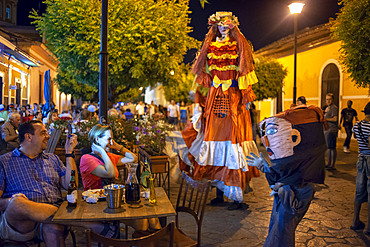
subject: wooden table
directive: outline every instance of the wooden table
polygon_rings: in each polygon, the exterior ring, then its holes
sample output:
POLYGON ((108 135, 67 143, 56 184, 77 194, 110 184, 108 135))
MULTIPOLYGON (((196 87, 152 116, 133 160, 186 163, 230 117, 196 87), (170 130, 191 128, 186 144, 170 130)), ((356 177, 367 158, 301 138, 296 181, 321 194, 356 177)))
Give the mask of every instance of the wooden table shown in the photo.
POLYGON ((153 218, 157 217, 161 219, 162 223, 167 217, 177 215, 163 188, 159 187, 156 188, 157 204, 152 206, 145 202, 145 198, 141 198, 141 208, 132 208, 126 203, 121 207, 125 210, 122 212, 107 212, 107 201, 100 201, 95 204, 89 204, 83 201, 80 194, 77 206, 73 209, 67 208, 68 202, 64 201, 57 211, 52 220, 52 222, 69 224, 67 222, 102 221, 111 221, 133 219, 138 219, 153 218))

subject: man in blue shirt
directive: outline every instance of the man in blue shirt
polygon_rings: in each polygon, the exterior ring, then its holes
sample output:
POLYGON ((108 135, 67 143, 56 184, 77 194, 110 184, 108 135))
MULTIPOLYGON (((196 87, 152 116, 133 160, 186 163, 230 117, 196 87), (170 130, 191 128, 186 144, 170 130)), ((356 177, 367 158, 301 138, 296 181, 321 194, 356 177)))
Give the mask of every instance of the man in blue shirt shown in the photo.
MULTIPOLYGON (((0 209, 1 213, 0 220, 0 238, 22 241, 27 241, 37 237, 42 238, 45 242, 47 246, 64 246, 64 226, 60 225, 52 224, 51 219, 54 214, 57 210, 62 201, 61 188, 67 189, 70 181, 71 170, 75 170, 75 174, 77 174, 77 170, 73 155, 74 148, 77 144, 77 136, 73 135, 66 140, 65 148, 67 165, 65 166, 56 155, 42 152, 47 148, 47 143, 50 137, 41 121, 33 120, 19 126, 19 132, 20 148, 15 150, 0 157, 0 209)), ((102 231, 103 226, 97 224, 89 226, 95 231, 102 231)))
POLYGON ((125 115, 125 119, 128 120, 132 119, 133 117, 134 119, 134 114, 130 112, 132 111, 128 108, 127 108, 124 114, 125 115))

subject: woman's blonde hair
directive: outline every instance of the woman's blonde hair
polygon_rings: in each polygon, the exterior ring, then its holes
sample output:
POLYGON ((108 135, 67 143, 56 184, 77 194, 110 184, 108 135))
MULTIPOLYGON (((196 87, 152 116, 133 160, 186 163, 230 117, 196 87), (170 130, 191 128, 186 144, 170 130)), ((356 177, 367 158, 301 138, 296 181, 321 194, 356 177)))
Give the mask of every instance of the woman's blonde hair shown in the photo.
POLYGON ((112 130, 110 126, 105 125, 97 124, 90 130, 88 136, 91 144, 96 143, 94 144, 99 144, 95 141, 98 137, 100 138, 104 136, 105 131, 110 130, 112 130))
POLYGON ((50 111, 47 116, 47 124, 49 124, 49 125, 53 122, 52 119, 53 114, 56 114, 58 118, 58 114, 56 112, 50 111))

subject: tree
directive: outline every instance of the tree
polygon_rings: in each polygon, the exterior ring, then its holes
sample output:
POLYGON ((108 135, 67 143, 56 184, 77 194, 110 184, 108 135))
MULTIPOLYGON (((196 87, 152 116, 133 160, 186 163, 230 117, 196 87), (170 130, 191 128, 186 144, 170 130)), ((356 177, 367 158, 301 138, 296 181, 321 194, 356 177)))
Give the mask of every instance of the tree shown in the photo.
POLYGON ((255 71, 258 79, 258 83, 253 84, 252 88, 257 98, 256 100, 260 100, 277 97, 278 94, 282 92, 283 81, 287 74, 287 69, 283 67, 283 65, 279 63, 276 59, 263 57, 259 57, 256 61, 255 67, 255 71))
MULTIPOLYGON (((199 42, 187 35, 192 31, 188 24, 190 23, 188 5, 189 0, 109 0, 108 27, 109 77, 109 100, 115 100, 121 93, 133 88, 150 86, 160 82, 165 85, 172 82, 175 78, 170 75, 170 70, 177 72, 185 54, 190 48, 197 48, 199 42)), ((45 0, 47 7, 46 13, 41 16, 34 11, 30 14, 39 32, 45 36, 48 49, 55 55, 59 62, 57 82, 60 90, 79 96, 83 95, 86 89, 91 93, 97 91, 99 76, 100 31, 101 15, 101 0, 45 0)))
POLYGON ((359 87, 369 88, 370 84, 370 4, 369 0, 343 0, 339 3, 343 5, 336 19, 337 20, 331 20, 331 30, 334 38, 341 41, 341 47, 340 51, 341 55, 340 59, 342 64, 344 65, 344 69, 354 81, 355 85, 359 87))
POLYGON ((176 78, 170 83, 166 86, 164 86, 164 94, 167 101, 175 100, 176 102, 180 102, 182 101, 187 102, 189 99, 189 93, 193 84, 194 79, 194 75, 190 72, 190 70, 189 66, 184 66, 184 70, 181 73, 172 75, 179 78, 176 78), (180 83, 177 82, 180 81, 180 83))

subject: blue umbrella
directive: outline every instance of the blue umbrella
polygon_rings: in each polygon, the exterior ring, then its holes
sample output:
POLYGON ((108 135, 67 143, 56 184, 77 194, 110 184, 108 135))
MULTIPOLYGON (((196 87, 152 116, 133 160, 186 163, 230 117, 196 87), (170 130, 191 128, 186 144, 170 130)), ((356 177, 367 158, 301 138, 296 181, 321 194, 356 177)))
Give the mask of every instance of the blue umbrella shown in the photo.
POLYGON ((51 93, 51 83, 50 74, 50 70, 47 70, 44 75, 44 93, 45 101, 46 101, 42 110, 42 113, 43 117, 47 117, 46 116, 51 109, 50 103, 51 93))

